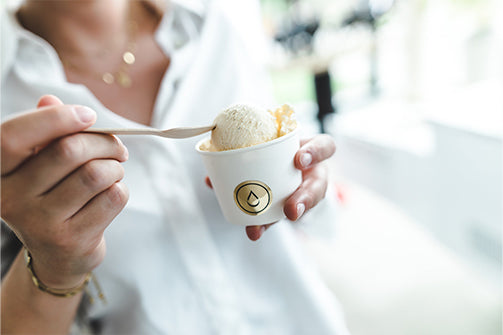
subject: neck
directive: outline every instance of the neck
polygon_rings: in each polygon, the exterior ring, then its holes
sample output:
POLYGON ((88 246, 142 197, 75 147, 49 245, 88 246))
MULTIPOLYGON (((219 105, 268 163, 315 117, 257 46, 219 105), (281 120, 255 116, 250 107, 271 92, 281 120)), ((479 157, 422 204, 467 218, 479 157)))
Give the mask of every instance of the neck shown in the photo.
POLYGON ((117 48, 122 47, 124 42, 128 37, 128 22, 139 18, 139 1, 117 0, 76 0, 72 1, 50 0, 43 1, 37 0, 26 0, 18 13, 19 20, 23 26, 46 40, 53 45, 58 52, 83 55, 90 54, 95 50, 102 49, 104 45, 109 48, 116 44, 117 48))

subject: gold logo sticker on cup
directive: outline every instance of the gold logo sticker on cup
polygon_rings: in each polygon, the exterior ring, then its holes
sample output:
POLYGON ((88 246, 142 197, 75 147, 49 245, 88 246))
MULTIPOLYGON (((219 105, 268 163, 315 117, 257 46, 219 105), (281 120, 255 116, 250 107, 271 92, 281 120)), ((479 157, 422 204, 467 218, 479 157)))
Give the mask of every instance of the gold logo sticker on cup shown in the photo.
POLYGON ((258 181, 246 181, 241 183, 235 188, 234 193, 234 198, 237 205, 241 210, 247 214, 252 215, 258 215, 266 211, 270 207, 272 200, 272 193, 269 187, 265 183, 258 181))

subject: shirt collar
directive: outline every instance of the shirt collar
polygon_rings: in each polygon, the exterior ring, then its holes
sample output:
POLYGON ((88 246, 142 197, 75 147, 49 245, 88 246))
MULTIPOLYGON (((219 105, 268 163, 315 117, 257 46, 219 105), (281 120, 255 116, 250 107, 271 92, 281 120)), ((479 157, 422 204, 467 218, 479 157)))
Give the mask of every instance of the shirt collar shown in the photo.
POLYGON ((205 14, 207 8, 208 2, 209 1, 201 0, 172 0, 170 1, 168 0, 167 3, 172 3, 184 8, 196 15, 202 18, 205 14))

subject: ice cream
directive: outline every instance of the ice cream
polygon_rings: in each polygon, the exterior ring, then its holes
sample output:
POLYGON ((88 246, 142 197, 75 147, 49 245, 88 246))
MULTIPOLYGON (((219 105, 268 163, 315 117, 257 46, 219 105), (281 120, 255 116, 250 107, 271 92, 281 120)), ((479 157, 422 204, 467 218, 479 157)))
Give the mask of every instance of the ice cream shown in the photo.
POLYGON ((274 116, 278 133, 278 137, 283 136, 297 128, 297 123, 293 109, 289 105, 285 104, 278 108, 274 111, 269 112, 274 116))
POLYGON ((293 162, 300 145, 299 135, 293 110, 286 104, 274 110, 268 110, 241 104, 232 106, 222 111, 215 119, 215 128, 210 136, 197 142, 195 148, 201 156, 220 207, 227 221, 244 226, 269 224, 285 217, 284 206, 286 199, 298 188, 302 181, 302 171, 296 168, 293 162))
POLYGON ((211 138, 206 142, 202 144, 201 149, 208 151, 223 151, 247 147, 273 140, 286 134, 294 130, 297 126, 297 124, 293 110, 288 105, 284 105, 273 111, 264 110, 253 106, 241 104, 237 104, 229 107, 216 116, 214 123, 217 127, 212 131, 211 138))

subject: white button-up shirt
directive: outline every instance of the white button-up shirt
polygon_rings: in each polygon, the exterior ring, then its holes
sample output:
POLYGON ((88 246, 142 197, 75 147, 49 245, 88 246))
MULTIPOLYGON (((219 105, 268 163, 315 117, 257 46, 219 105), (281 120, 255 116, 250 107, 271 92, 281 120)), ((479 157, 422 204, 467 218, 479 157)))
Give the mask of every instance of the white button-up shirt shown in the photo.
MULTIPOLYGON (((280 222, 271 227, 257 243, 249 241, 242 227, 225 222, 213 193, 204 183, 205 171, 193 146, 199 138, 174 140, 151 137, 131 137, 123 136, 122 140, 129 150, 130 158, 124 165, 126 173, 124 180, 130 191, 130 199, 126 207, 106 230, 107 256, 95 272, 108 300, 106 305, 97 302, 89 307, 88 317, 93 327, 103 334, 317 334, 347 334, 346 329, 336 302, 305 255, 289 223, 280 222)), ((163 79, 155 105, 152 126, 158 128, 209 124, 220 110, 233 103, 244 102, 267 105, 262 69, 256 61, 253 49, 241 35, 244 15, 238 19, 219 1, 171 2, 156 34, 157 42, 171 59, 171 64, 163 79)), ((61 63, 56 52, 46 41, 22 28, 16 20, 13 9, 2 14, 2 117, 33 108, 42 94, 55 94, 65 103, 89 106, 99 114, 95 127, 143 127, 110 111, 83 85, 68 83, 61 63)), ((3 237, 2 249, 10 245, 3 237)))

